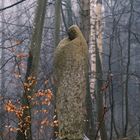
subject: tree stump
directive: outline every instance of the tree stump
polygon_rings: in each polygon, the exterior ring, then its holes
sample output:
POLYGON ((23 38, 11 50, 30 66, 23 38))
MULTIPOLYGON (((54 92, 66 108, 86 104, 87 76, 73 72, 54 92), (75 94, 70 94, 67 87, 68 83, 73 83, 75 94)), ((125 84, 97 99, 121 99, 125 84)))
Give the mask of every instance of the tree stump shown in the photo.
POLYGON ((83 138, 85 124, 86 108, 86 102, 85 104, 87 87, 88 65, 88 49, 87 44, 78 26, 74 25, 69 28, 68 33, 68 38, 66 38, 61 41, 56 49, 54 59, 54 73, 56 77, 57 80, 56 85, 57 90, 56 95, 56 108, 59 125, 59 135, 60 139, 75 140, 82 140, 83 138))

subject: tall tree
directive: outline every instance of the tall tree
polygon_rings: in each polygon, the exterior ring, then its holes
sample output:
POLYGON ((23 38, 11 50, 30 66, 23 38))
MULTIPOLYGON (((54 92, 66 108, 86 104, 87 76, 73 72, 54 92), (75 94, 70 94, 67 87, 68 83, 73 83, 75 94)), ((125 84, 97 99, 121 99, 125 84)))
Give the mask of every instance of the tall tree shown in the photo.
POLYGON ((56 48, 60 40, 60 32, 61 18, 61 0, 56 0, 55 3, 55 35, 54 33, 55 39, 55 46, 56 48))
MULTIPOLYGON (((94 140, 95 134, 95 130, 96 130, 95 128, 93 111, 92 106, 93 108, 92 104, 93 106, 90 90, 90 78, 88 74, 87 80, 87 84, 88 84, 87 88, 86 103, 87 113, 86 120, 87 120, 86 124, 85 133, 90 140, 94 140)), ((89 45, 90 33, 90 0, 80 0, 80 20, 81 18, 80 25, 81 29, 88 45, 89 45)), ((91 73, 90 69, 89 67, 89 73, 91 73)))
POLYGON ((73 25, 73 20, 72 9, 72 5, 71 0, 67 0, 66 3, 67 8, 66 6, 67 10, 67 26, 68 28, 73 25))
POLYGON ((80 23, 81 31, 82 31, 85 38, 87 42, 87 45, 89 43, 90 29, 90 0, 79 0, 80 2, 80 15, 81 19, 80 23))
POLYGON ((35 87, 37 78, 38 67, 39 65, 40 53, 42 38, 43 29, 45 17, 47 0, 38 0, 37 2, 37 6, 35 16, 33 32, 31 42, 28 61, 27 68, 27 69, 24 86, 24 91, 22 99, 22 107, 24 107, 24 109, 21 118, 19 118, 19 122, 18 125, 19 129, 17 135, 17 140, 32 140, 31 123, 31 109, 30 98, 28 97, 32 97, 35 91, 35 87), (31 87, 26 87, 29 86, 31 87))
MULTIPOLYGON (((5 62, 4 46, 5 43, 3 42, 5 42, 4 37, 4 27, 5 29, 4 24, 4 12, 2 12, 1 15, 1 22, 2 20, 1 25, 2 32, 1 35, 1 61, 0 65, 1 65, 0 67, 2 67, 1 71, 0 69, 1 75, 0 90, 0 94, 1 98, 4 98, 5 86, 5 81, 4 68, 3 66, 5 62)), ((1 99, 0 108, 0 136, 1 140, 3 140, 3 136, 4 124, 4 119, 3 114, 4 116, 3 112, 4 114, 3 104, 3 102, 4 104, 3 99, 1 99)), ((1 8, 5 7, 4 6, 4 0, 2 0, 1 3, 1 8)))
POLYGON ((102 69, 101 60, 99 54, 99 50, 96 46, 96 80, 95 91, 96 97, 97 109, 97 113, 98 129, 95 137, 97 138, 98 132, 100 132, 101 138, 103 140, 107 140, 107 135, 105 126, 105 122, 104 117, 106 112, 105 112, 103 104, 103 93, 101 89, 102 89, 103 84, 102 79, 103 81, 103 76, 102 69))
POLYGON ((133 0, 129 1, 130 3, 130 14, 128 22, 128 41, 127 56, 128 54, 127 59, 128 57, 126 68, 126 77, 125 90, 125 94, 124 92, 125 96, 125 124, 124 133, 124 137, 128 136, 127 135, 128 125, 129 121, 128 123, 129 120, 128 119, 129 113, 129 109, 128 104, 129 106, 128 101, 129 101, 128 98, 128 91, 129 77, 130 63, 130 57, 131 53, 130 55, 131 45, 131 38, 132 34, 131 32, 132 24, 133 10, 133 0))
POLYGON ((95 88, 97 104, 97 120, 99 124, 98 128, 100 131, 101 139, 103 140, 107 140, 107 134, 106 130, 104 117, 106 112, 105 113, 103 102, 103 96, 102 91, 103 81, 102 64, 102 54, 101 56, 102 48, 102 19, 101 21, 102 13, 102 0, 97 0, 96 3, 95 10, 96 16, 95 27, 96 31, 95 29, 96 36, 95 41, 95 46, 96 62, 96 84, 95 88))
MULTIPOLYGON (((63 10, 62 7, 62 3, 61 2, 63 1, 59 0, 55 0, 55 29, 54 40, 55 44, 54 42, 55 48, 56 48, 59 43, 60 39, 60 33, 61 19, 61 10, 63 10)), ((57 137, 55 133, 59 133, 57 132, 59 131, 57 126, 55 127, 54 128, 54 139, 56 139, 56 137, 57 137)), ((56 116, 56 120, 57 118, 57 112, 54 112, 56 116)), ((55 105, 54 104, 56 110, 56 103, 54 103, 55 105)), ((56 97, 55 100, 56 102, 56 97)))

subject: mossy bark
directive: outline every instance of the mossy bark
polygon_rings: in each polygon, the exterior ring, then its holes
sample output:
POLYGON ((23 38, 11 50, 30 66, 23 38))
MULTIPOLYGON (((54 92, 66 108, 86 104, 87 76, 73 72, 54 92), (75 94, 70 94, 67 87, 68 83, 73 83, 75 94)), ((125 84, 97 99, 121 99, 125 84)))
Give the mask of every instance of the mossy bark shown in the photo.
POLYGON ((82 140, 83 138, 85 123, 86 107, 85 103, 86 95, 86 85, 88 69, 88 50, 86 42, 81 32, 77 26, 75 25, 74 25, 69 28, 68 35, 68 37, 61 41, 56 49, 55 53, 54 64, 54 72, 56 76, 57 80, 56 87, 57 85, 56 102, 56 109, 58 117, 59 125, 59 133, 60 139, 77 140, 82 140))

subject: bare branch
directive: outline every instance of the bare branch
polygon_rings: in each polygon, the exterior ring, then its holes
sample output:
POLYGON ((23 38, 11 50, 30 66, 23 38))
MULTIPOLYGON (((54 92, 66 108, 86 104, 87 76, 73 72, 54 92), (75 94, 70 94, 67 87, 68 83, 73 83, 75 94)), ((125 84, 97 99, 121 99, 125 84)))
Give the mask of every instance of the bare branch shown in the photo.
POLYGON ((0 12, 10 8, 15 6, 27 0, 22 0, 20 1, 19 1, 13 4, 6 7, 0 9, 0 12))

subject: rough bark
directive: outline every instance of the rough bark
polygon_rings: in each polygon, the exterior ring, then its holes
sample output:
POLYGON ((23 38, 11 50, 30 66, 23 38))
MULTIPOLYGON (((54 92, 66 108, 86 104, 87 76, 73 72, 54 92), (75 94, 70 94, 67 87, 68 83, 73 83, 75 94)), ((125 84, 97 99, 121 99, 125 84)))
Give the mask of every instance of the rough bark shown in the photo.
POLYGON ((82 140, 83 138, 85 123, 86 106, 85 103, 87 86, 86 85, 88 69, 88 50, 86 42, 81 32, 77 26, 75 25, 74 25, 69 28, 68 35, 68 37, 61 41, 56 49, 55 53, 54 66, 54 72, 56 76, 57 80, 56 87, 57 85, 56 102, 56 108, 58 117, 59 125, 59 133, 60 139, 77 140, 82 140))

